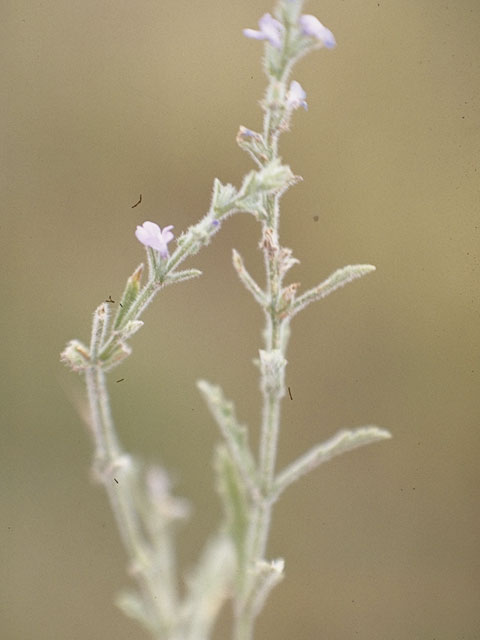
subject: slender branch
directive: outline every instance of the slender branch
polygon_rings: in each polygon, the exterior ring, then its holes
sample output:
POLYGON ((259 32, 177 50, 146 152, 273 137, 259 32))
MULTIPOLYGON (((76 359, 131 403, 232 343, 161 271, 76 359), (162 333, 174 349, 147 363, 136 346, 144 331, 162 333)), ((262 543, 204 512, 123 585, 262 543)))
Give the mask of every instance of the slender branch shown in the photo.
POLYGON ((234 267, 240 279, 246 288, 253 296, 256 301, 261 307, 265 307, 266 303, 266 298, 265 294, 260 287, 255 281, 245 267, 243 260, 239 253, 234 249, 232 253, 232 258, 234 267))
POLYGON ((172 612, 163 607, 163 601, 158 596, 158 590, 154 575, 151 550, 143 535, 141 519, 135 500, 135 480, 136 470, 130 457, 123 453, 117 439, 109 406, 109 400, 104 373, 100 366, 94 365, 85 372, 91 412, 92 430, 94 435, 95 453, 94 473, 96 477, 105 487, 120 535, 130 561, 130 568, 139 585, 147 611, 150 625, 155 631, 155 637, 161 640, 171 623, 172 612))
MULTIPOLYGON (((254 604, 254 593, 258 592, 260 576, 255 568, 264 557, 271 520, 272 504, 270 496, 273 486, 280 421, 280 406, 284 391, 284 371, 286 363, 284 356, 286 345, 281 329, 282 323, 278 309, 278 304, 281 287, 281 275, 279 265, 279 246, 278 241, 280 193, 265 196, 265 207, 267 218, 263 225, 262 242, 267 279, 265 297, 268 302, 264 335, 266 350, 260 352, 261 385, 263 396, 263 405, 259 457, 259 473, 263 499, 252 505, 250 522, 247 532, 245 562, 240 569, 239 588, 236 596, 234 640, 251 640, 253 635, 254 621, 260 610, 260 606, 254 604)), ((264 124, 264 138, 274 161, 277 156, 276 140, 272 146, 272 106, 267 102, 264 124)), ((267 96, 271 95, 278 81, 271 79, 267 92, 267 96)))
POLYGON ((301 477, 322 464, 341 454, 371 443, 391 438, 390 432, 375 426, 358 427, 352 430, 344 430, 340 431, 327 441, 315 446, 311 450, 304 454, 279 473, 275 481, 273 493, 275 501, 282 492, 301 477))
POLYGON ((307 291, 297 298, 291 307, 289 314, 292 317, 309 304, 314 301, 322 299, 348 283, 363 276, 375 271, 375 266, 368 264, 349 265, 339 269, 334 272, 324 281, 315 287, 307 291))
POLYGON ((253 501, 259 500, 259 489, 256 474, 255 463, 248 444, 246 428, 238 423, 236 418, 233 404, 226 399, 220 387, 211 384, 204 380, 198 380, 197 386, 201 392, 210 411, 216 422, 225 441, 236 468, 250 494, 253 501))

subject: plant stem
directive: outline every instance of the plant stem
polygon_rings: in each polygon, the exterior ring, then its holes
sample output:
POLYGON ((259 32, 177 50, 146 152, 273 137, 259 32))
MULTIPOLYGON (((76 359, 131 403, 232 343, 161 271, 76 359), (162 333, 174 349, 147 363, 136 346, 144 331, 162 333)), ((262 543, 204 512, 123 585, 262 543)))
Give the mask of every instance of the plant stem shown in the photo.
MULTIPOLYGON (((239 597, 236 604, 236 616, 234 630, 234 640, 252 640, 255 618, 258 612, 252 599, 255 591, 255 566, 265 555, 273 505, 272 495, 275 475, 275 466, 279 433, 281 400, 284 394, 284 367, 271 367, 277 379, 262 379, 263 405, 259 455, 259 473, 261 497, 252 507, 246 545, 246 558, 239 581, 239 597)), ((264 333, 265 346, 267 355, 277 352, 284 359, 287 342, 283 330, 284 324, 277 309, 281 286, 281 277, 278 258, 279 195, 271 195, 266 198, 268 219, 263 228, 263 247, 267 276, 266 296, 268 303, 264 333)), ((267 378, 264 371, 261 378, 267 378)), ((275 155, 277 150, 272 150, 275 155)))
POLYGON ((109 398, 104 373, 99 365, 92 365, 85 372, 95 450, 94 472, 96 477, 103 485, 107 493, 111 508, 124 546, 130 561, 130 570, 139 584, 153 636, 159 640, 165 638, 172 612, 158 596, 158 589, 156 571, 157 563, 152 562, 152 550, 145 539, 142 527, 141 515, 135 501, 136 469, 132 460, 122 450, 117 437, 111 414, 109 398))

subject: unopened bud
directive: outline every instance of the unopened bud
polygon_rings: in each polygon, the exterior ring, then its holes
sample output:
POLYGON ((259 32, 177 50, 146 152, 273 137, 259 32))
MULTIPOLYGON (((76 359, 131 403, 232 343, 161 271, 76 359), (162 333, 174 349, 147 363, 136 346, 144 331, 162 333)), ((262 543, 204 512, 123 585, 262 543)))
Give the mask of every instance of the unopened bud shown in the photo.
POLYGON ((125 315, 137 299, 140 291, 140 284, 143 271, 145 265, 140 264, 131 276, 129 277, 122 297, 114 324, 114 329, 120 328, 125 315))
POLYGON ((87 348, 84 344, 77 340, 71 340, 61 354, 61 360, 74 371, 83 371, 90 365, 90 356, 87 348))
POLYGON ((103 369, 106 371, 114 367, 131 354, 131 349, 125 342, 121 341, 117 341, 112 347, 108 349, 105 353, 101 354, 100 359, 103 364, 103 369))
POLYGON ((262 376, 262 391, 267 394, 273 393, 279 397, 284 396, 284 375, 287 362, 280 350, 276 349, 269 351, 259 350, 260 360, 260 368, 262 376))
POLYGON ((236 138, 237 144, 244 150, 250 153, 258 160, 264 163, 269 159, 269 151, 266 146, 262 135, 241 125, 236 138))
POLYGON ((227 212, 227 211, 233 207, 235 200, 237 196, 237 192, 234 186, 230 184, 223 185, 221 181, 216 178, 214 182, 211 207, 217 216, 227 212))

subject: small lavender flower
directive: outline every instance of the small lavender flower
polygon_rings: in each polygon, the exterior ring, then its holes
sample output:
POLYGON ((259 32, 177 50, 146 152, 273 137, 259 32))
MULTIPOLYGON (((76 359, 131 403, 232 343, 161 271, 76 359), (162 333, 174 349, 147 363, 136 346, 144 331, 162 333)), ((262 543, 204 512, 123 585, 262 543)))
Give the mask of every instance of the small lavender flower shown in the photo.
POLYGON ((270 13, 265 13, 260 19, 258 23, 261 30, 245 29, 244 28, 243 33, 246 37, 259 40, 268 40, 271 45, 278 49, 280 49, 282 45, 282 34, 284 30, 284 26, 277 20, 272 17, 270 13))
POLYGON ((300 84, 300 83, 295 80, 291 82, 289 90, 287 94, 287 107, 294 110, 299 108, 301 106, 306 110, 308 110, 308 106, 306 100, 306 93, 300 84))
POLYGON ((305 35, 313 37, 321 41, 326 48, 333 48, 336 44, 335 38, 332 32, 327 28, 313 15, 305 14, 300 17, 299 22, 302 32, 305 35))
POLYGON ((254 138, 258 136, 259 135, 255 132, 243 126, 240 126, 240 128, 239 135, 240 135, 245 138, 254 138))
POLYGON ((169 256, 167 245, 174 237, 174 234, 170 231, 173 227, 173 225, 167 226, 163 230, 155 223, 149 221, 145 221, 142 226, 137 226, 135 233, 138 240, 147 247, 151 247, 159 252, 161 257, 165 259, 169 256))

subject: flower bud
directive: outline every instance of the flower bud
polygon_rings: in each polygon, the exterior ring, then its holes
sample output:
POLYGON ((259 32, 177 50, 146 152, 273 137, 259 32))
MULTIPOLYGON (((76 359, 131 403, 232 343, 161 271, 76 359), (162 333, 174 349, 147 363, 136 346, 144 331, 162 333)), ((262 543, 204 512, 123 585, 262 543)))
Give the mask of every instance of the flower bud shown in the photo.
POLYGON ((145 265, 140 264, 131 276, 128 278, 126 286, 119 305, 119 309, 116 316, 114 324, 114 329, 119 329, 126 314, 137 299, 140 291, 140 284, 143 271, 145 265))
POLYGON ((269 155, 269 151, 266 146, 262 135, 241 125, 236 138, 237 143, 241 148, 249 153, 258 161, 263 163, 267 162, 269 155))
POLYGON ((78 340, 71 340, 61 354, 61 361, 63 362, 73 370, 79 372, 85 370, 90 364, 90 355, 86 346, 78 340))
POLYGON ((259 350, 260 360, 260 366, 262 381, 262 391, 266 394, 274 394, 281 398, 284 394, 284 377, 287 361, 284 357, 279 349, 275 349, 270 351, 259 350))
POLYGON ((234 186, 230 184, 223 185, 219 179, 215 178, 214 182, 211 206, 216 216, 219 216, 226 212, 233 207, 237 194, 237 192, 234 186))
POLYGON ((100 355, 100 359, 103 364, 103 369, 106 371, 114 367, 131 354, 131 348, 124 341, 118 340, 120 341, 115 342, 111 349, 109 349, 104 353, 100 355))

